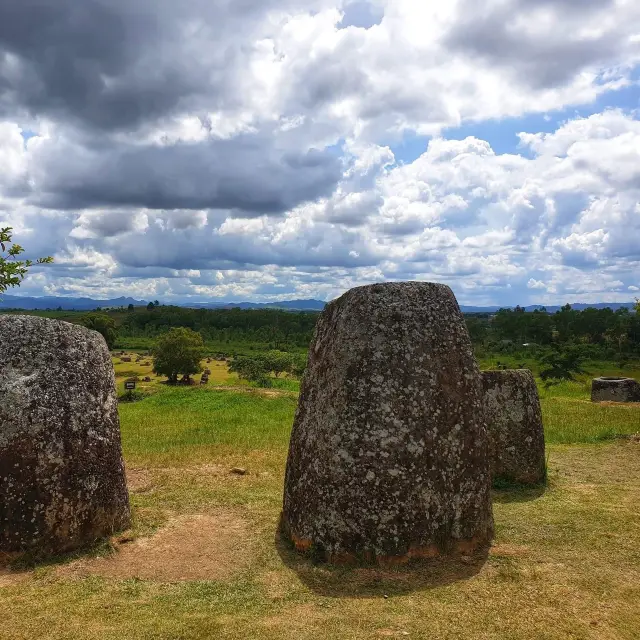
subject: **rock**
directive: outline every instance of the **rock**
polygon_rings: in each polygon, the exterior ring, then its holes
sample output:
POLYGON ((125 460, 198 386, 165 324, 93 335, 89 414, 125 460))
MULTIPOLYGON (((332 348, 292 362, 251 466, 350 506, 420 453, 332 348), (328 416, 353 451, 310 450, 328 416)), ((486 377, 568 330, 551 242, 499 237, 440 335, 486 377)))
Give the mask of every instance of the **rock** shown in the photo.
POLYGON ((0 315, 0 552, 33 551, 43 555, 68 551, 129 527, 130 513, 121 447, 114 372, 106 343, 100 334, 77 325, 31 316, 0 315))
POLYGON ((336 563, 360 561, 393 564, 450 553, 468 553, 488 546, 493 534, 486 426, 483 418, 482 385, 464 320, 450 287, 437 284, 412 282, 380 284, 353 289, 327 306, 318 320, 303 381, 289 448, 281 523, 282 532, 299 550, 336 563))
POLYGON ((238 475, 245 475, 247 474, 247 470, 243 468, 237 467, 235 467, 231 469, 231 473, 238 475))
POLYGON ((611 402, 640 402, 640 383, 634 379, 621 377, 602 377, 592 380, 591 401, 596 402, 608 401, 611 402))
POLYGON ((524 484, 539 484, 545 482, 546 470, 544 432, 538 391, 533 374, 528 369, 514 370, 486 371, 482 372, 484 395, 485 418, 488 431, 491 472, 494 483, 504 482, 524 484))
POLYGON ((122 357, 121 360, 121 362, 126 363, 130 363, 132 362, 132 358, 130 357, 122 357))

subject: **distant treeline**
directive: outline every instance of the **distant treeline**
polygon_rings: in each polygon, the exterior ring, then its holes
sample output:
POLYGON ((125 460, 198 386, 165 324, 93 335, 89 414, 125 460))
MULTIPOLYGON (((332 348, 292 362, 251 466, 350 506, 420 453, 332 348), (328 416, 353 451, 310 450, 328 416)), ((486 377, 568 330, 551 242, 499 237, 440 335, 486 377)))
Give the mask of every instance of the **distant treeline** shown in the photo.
POLYGON ((595 357, 614 357, 624 354, 640 355, 640 315, 625 308, 614 311, 609 308, 588 308, 580 311, 572 309, 570 305, 566 305, 556 312, 549 315, 544 309, 532 312, 525 312, 520 306, 513 309, 503 309, 493 314, 471 314, 466 316, 467 324, 474 344, 483 347, 488 351, 519 349, 524 345, 545 347, 553 344, 566 345, 583 345, 590 348, 595 357))
POLYGON ((149 309, 135 309, 120 315, 118 333, 121 338, 153 338, 167 331, 172 327, 188 327, 200 333, 205 341, 223 344, 236 344, 240 343, 265 345, 274 349, 306 348, 310 343, 318 314, 311 312, 295 312, 267 309, 263 310, 223 309, 192 309, 173 306, 159 306, 149 309))
MULTIPOLYGON (((187 327, 199 332, 210 348, 221 352, 238 353, 260 350, 302 351, 309 346, 319 312, 296 312, 273 309, 196 309, 150 304, 149 307, 135 307, 104 310, 116 322, 117 338, 116 345, 125 348, 148 348, 157 337, 173 327, 187 327)), ((465 314, 465 319, 477 353, 513 353, 555 345, 564 346, 577 345, 583 348, 587 357, 604 358, 620 358, 626 356, 640 357, 640 314, 622 308, 617 310, 593 308, 574 310, 567 304, 555 313, 547 313, 545 309, 527 312, 522 308, 503 309, 494 313, 465 314)), ((55 317, 73 322, 82 322, 83 312, 42 311, 30 312, 15 310, 14 312, 55 317)))

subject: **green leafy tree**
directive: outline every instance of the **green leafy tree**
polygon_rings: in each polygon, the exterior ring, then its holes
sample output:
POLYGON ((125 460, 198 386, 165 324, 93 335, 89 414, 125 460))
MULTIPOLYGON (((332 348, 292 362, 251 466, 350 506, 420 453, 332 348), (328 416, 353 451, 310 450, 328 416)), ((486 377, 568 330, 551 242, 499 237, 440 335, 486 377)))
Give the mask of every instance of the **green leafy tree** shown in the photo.
MULTIPOLYGON (((9 288, 20 286, 34 262, 30 260, 17 260, 18 256, 22 254, 24 250, 22 246, 12 241, 12 227, 5 227, 0 229, 0 295, 9 288)), ((52 256, 36 259, 35 264, 42 264, 54 262, 52 256)))
POLYGON ((127 308, 127 310, 129 313, 133 313, 135 310, 134 305, 131 303, 130 303, 127 308))
POLYGON ((204 342, 200 334, 188 328, 179 327, 172 329, 158 338, 153 352, 154 358, 154 374, 167 376, 170 383, 176 383, 180 374, 188 381, 190 376, 201 371, 200 362, 204 355, 204 342))
POLYGON ((547 387, 558 383, 564 380, 575 381, 575 375, 587 373, 582 367, 584 358, 579 349, 575 347, 561 348, 555 344, 554 347, 543 355, 539 360, 540 368, 540 377, 545 382, 547 387))
POLYGON ((297 378, 301 378, 304 374, 307 364, 307 356, 300 354, 294 354, 292 360, 292 365, 290 370, 291 374, 297 378))
POLYGON ((289 372, 293 365, 293 357, 291 353, 275 350, 269 350, 263 357, 265 361, 265 365, 270 372, 273 372, 276 378, 283 372, 289 372))
POLYGON ((149 302, 147 306, 147 310, 149 311, 153 311, 155 307, 155 306, 153 302, 149 302))
POLYGON ((268 387, 272 385, 269 376, 271 370, 267 358, 263 355, 250 356, 252 357, 243 356, 237 357, 233 359, 229 366, 229 371, 237 374, 240 378, 257 384, 262 387, 268 387))
POLYGON ((117 336, 117 329, 114 319, 103 313, 94 312, 83 315, 80 319, 79 323, 87 328, 98 332, 103 336, 110 350, 114 347, 117 336))

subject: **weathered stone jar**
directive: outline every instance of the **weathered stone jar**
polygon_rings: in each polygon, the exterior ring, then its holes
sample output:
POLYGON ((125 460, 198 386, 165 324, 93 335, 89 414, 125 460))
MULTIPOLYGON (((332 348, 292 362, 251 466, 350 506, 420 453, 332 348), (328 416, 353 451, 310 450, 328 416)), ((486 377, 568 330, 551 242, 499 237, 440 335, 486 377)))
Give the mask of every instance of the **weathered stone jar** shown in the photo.
POLYGON ((602 402, 606 401, 613 402, 640 402, 640 383, 633 378, 615 377, 601 377, 593 380, 592 385, 591 400, 594 402, 602 402))
POLYGON ((392 563, 456 552, 470 552, 488 545, 493 533, 486 429, 483 418, 481 381, 463 318, 451 289, 439 284, 411 282, 381 284, 353 289, 326 307, 317 324, 293 428, 286 473, 281 531, 300 549, 334 562, 373 561, 392 563))
POLYGON ((127 527, 131 521, 121 448, 114 373, 106 343, 100 334, 68 323, 30 316, 0 315, 0 552, 32 551, 45 555, 74 549, 127 527))
POLYGON ((482 375, 484 391, 485 418, 488 430, 491 472, 494 483, 541 484, 546 480, 546 466, 544 433, 539 396, 535 380, 530 370, 515 370, 483 371, 482 375))

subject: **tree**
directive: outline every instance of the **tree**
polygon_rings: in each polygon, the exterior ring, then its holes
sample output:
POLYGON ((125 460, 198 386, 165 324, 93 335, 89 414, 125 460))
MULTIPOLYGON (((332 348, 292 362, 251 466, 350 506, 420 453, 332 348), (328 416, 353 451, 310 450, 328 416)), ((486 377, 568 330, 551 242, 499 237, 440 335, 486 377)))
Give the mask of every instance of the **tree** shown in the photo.
POLYGON ((167 376, 170 383, 176 383, 180 374, 187 380, 191 375, 201 372, 200 362, 204 355, 204 343, 201 335, 188 328, 177 327, 160 336, 153 351, 154 359, 154 374, 167 376))
MULTIPOLYGON (((18 260, 17 257, 25 251, 22 246, 12 241, 12 227, 5 227, 0 229, 0 295, 9 288, 20 286, 34 262, 30 260, 18 260)), ((45 257, 36 259, 35 264, 44 264, 53 262, 53 257, 45 257)))
POLYGON ((131 303, 130 303, 127 308, 127 311, 130 313, 134 312, 135 309, 133 304, 131 303))
POLYGON ((275 350, 271 350, 264 354, 265 363, 267 370, 274 373, 276 378, 278 377, 280 373, 286 372, 290 371, 293 365, 293 358, 291 353, 275 350))
POLYGON ((238 374, 239 378, 254 382, 262 387, 266 387, 271 386, 271 382, 269 376, 271 370, 264 355, 256 355, 251 357, 241 356, 233 359, 229 366, 229 371, 238 374))
POLYGON ((147 306, 147 310, 150 311, 152 311, 153 310, 155 306, 153 302, 149 302, 147 306))
POLYGON ((575 381, 575 375, 586 373, 582 368, 583 356, 578 348, 573 347, 562 349, 555 344, 553 348, 540 358, 539 362, 541 366, 540 373, 540 377, 545 382, 547 387, 558 383, 563 380, 575 381))
POLYGON ((158 307, 160 306, 160 302, 158 300, 154 300, 154 307, 158 307))
POLYGON ((114 347, 117 336, 117 329, 114 319, 103 313, 94 312, 83 315, 80 319, 79 323, 87 328, 98 332, 103 336, 110 350, 114 347))

